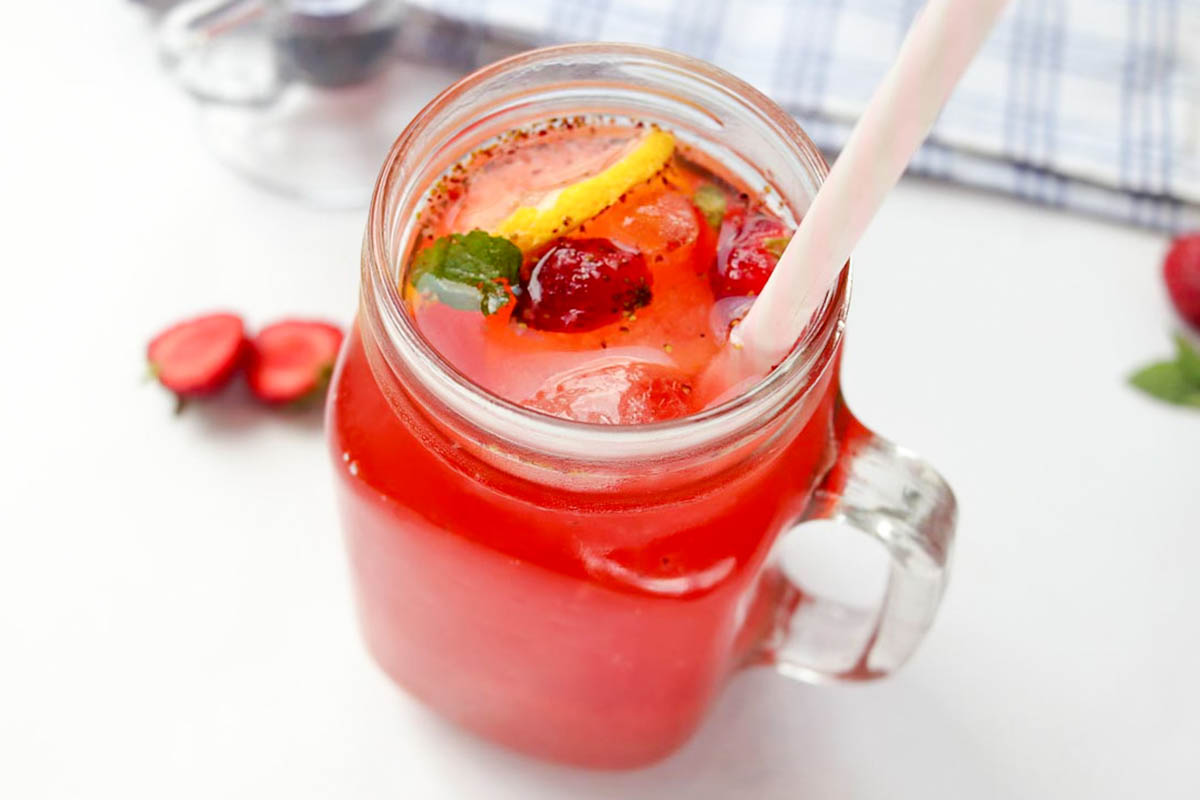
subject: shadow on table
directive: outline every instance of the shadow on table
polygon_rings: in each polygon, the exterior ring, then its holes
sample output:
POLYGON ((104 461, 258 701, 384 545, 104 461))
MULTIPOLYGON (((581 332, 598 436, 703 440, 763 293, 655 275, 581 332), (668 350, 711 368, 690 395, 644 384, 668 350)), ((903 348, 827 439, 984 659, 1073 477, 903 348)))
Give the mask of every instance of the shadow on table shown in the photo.
POLYGON ((216 396, 189 401, 180 413, 189 417, 194 416, 207 434, 219 437, 238 437, 250 430, 264 424, 284 424, 299 430, 319 434, 323 429, 324 406, 322 402, 307 402, 293 406, 275 407, 264 405, 253 397, 243 380, 239 380, 216 396))
POLYGON ((977 749, 958 721, 943 713, 920 686, 899 683, 823 688, 794 685, 761 668, 735 676, 696 735, 678 752, 660 763, 632 772, 598 772, 542 763, 501 749, 456 728, 429 713, 423 732, 437 761, 449 797, 482 785, 496 786, 493 797, 582 799, 745 798, 756 800, 930 795, 981 798, 1002 796, 1003 772, 977 749), (982 786, 980 775, 991 777, 982 786))

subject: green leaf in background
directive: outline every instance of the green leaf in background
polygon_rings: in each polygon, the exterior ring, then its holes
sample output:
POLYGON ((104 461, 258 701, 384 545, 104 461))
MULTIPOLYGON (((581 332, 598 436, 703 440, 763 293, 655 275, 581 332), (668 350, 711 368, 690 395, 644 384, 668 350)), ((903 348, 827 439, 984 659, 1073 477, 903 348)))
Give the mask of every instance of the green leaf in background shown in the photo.
POLYGON ((719 228, 727 207, 727 200, 724 193, 717 187, 711 184, 703 184, 695 190, 692 200, 694 204, 701 212, 710 226, 715 229, 719 228))
POLYGON ((1163 361, 1146 366, 1130 376, 1130 383, 1144 392, 1162 401, 1174 404, 1200 407, 1200 385, 1192 384, 1178 361, 1163 361))
POLYGON ((1176 361, 1162 361, 1147 366, 1130 375, 1130 383, 1145 392, 1161 400, 1176 403, 1188 394, 1190 385, 1176 361))
POLYGON ((1196 390, 1200 391, 1200 354, 1183 334, 1177 333, 1175 337, 1176 351, 1176 361, 1186 379, 1196 390))
POLYGON ((420 291, 434 294, 445 304, 461 310, 479 310, 486 314, 494 313, 508 302, 508 294, 498 280, 503 279, 511 285, 516 283, 523 256, 515 244, 503 237, 494 237, 481 230, 474 230, 466 234, 452 234, 441 237, 418 254, 410 271, 409 280, 420 291))

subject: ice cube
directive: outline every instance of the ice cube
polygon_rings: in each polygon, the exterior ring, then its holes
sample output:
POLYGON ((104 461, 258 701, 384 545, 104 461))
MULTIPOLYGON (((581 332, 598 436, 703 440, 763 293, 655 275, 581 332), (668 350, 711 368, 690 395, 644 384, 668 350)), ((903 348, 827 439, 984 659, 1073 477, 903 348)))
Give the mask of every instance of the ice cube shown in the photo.
POLYGON ((696 210, 686 197, 676 192, 668 191, 660 194, 652 200, 639 205, 623 218, 621 225, 623 232, 629 236, 644 253, 670 252, 693 243, 699 235, 699 223, 696 210))
POLYGON ((731 328, 745 317, 754 301, 754 297, 746 297, 737 296, 723 298, 715 302, 709 315, 710 332, 715 342, 722 345, 728 341, 731 328))
POLYGON ((671 366, 619 356, 591 361, 586 364, 551 377, 521 405, 551 415, 580 422, 633 425, 673 419, 691 413, 693 406, 691 383, 683 373, 671 366))

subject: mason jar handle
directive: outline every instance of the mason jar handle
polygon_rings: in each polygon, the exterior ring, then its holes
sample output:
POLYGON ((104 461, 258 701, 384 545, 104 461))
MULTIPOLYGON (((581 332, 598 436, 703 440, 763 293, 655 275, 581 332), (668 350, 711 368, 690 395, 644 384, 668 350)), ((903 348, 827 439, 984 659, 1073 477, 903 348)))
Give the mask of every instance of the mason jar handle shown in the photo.
POLYGON ((761 656, 787 676, 810 682, 871 680, 892 673, 908 659, 933 622, 947 579, 947 568, 956 522, 956 499, 946 482, 930 465, 908 451, 872 433, 855 418, 839 396, 833 423, 838 452, 836 461, 817 488, 800 522, 830 520, 867 535, 884 545, 891 558, 886 589, 878 609, 856 609, 832 599, 810 594, 787 576, 779 562, 772 562, 764 578, 775 585, 775 630, 768 636, 761 656))

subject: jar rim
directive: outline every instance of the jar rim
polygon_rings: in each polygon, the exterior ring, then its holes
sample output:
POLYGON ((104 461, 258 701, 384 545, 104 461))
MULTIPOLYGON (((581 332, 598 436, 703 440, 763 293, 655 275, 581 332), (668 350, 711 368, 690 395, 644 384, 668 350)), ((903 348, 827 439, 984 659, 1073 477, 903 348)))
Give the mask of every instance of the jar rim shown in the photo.
POLYGON ((420 333, 405 306, 388 254, 389 194, 392 181, 418 135, 428 131, 460 94, 535 66, 573 58, 635 59, 700 79, 736 96, 764 119, 818 184, 829 171, 823 156, 794 119, 754 87, 716 66, 666 49, 631 44, 581 43, 546 47, 519 53, 477 70, 448 87, 419 111, 393 144, 383 164, 372 195, 364 244, 363 273, 363 311, 384 328, 391 345, 407 367, 424 369, 422 384, 472 424, 486 428, 503 440, 530 447, 531 441, 558 443, 555 450, 593 461, 683 449, 684 438, 692 445, 762 425, 763 412, 783 402, 802 398, 819 380, 841 340, 850 294, 849 262, 818 313, 817 321, 777 366, 738 396, 691 415, 654 423, 619 425, 573 421, 529 409, 478 386, 451 364, 420 333))

